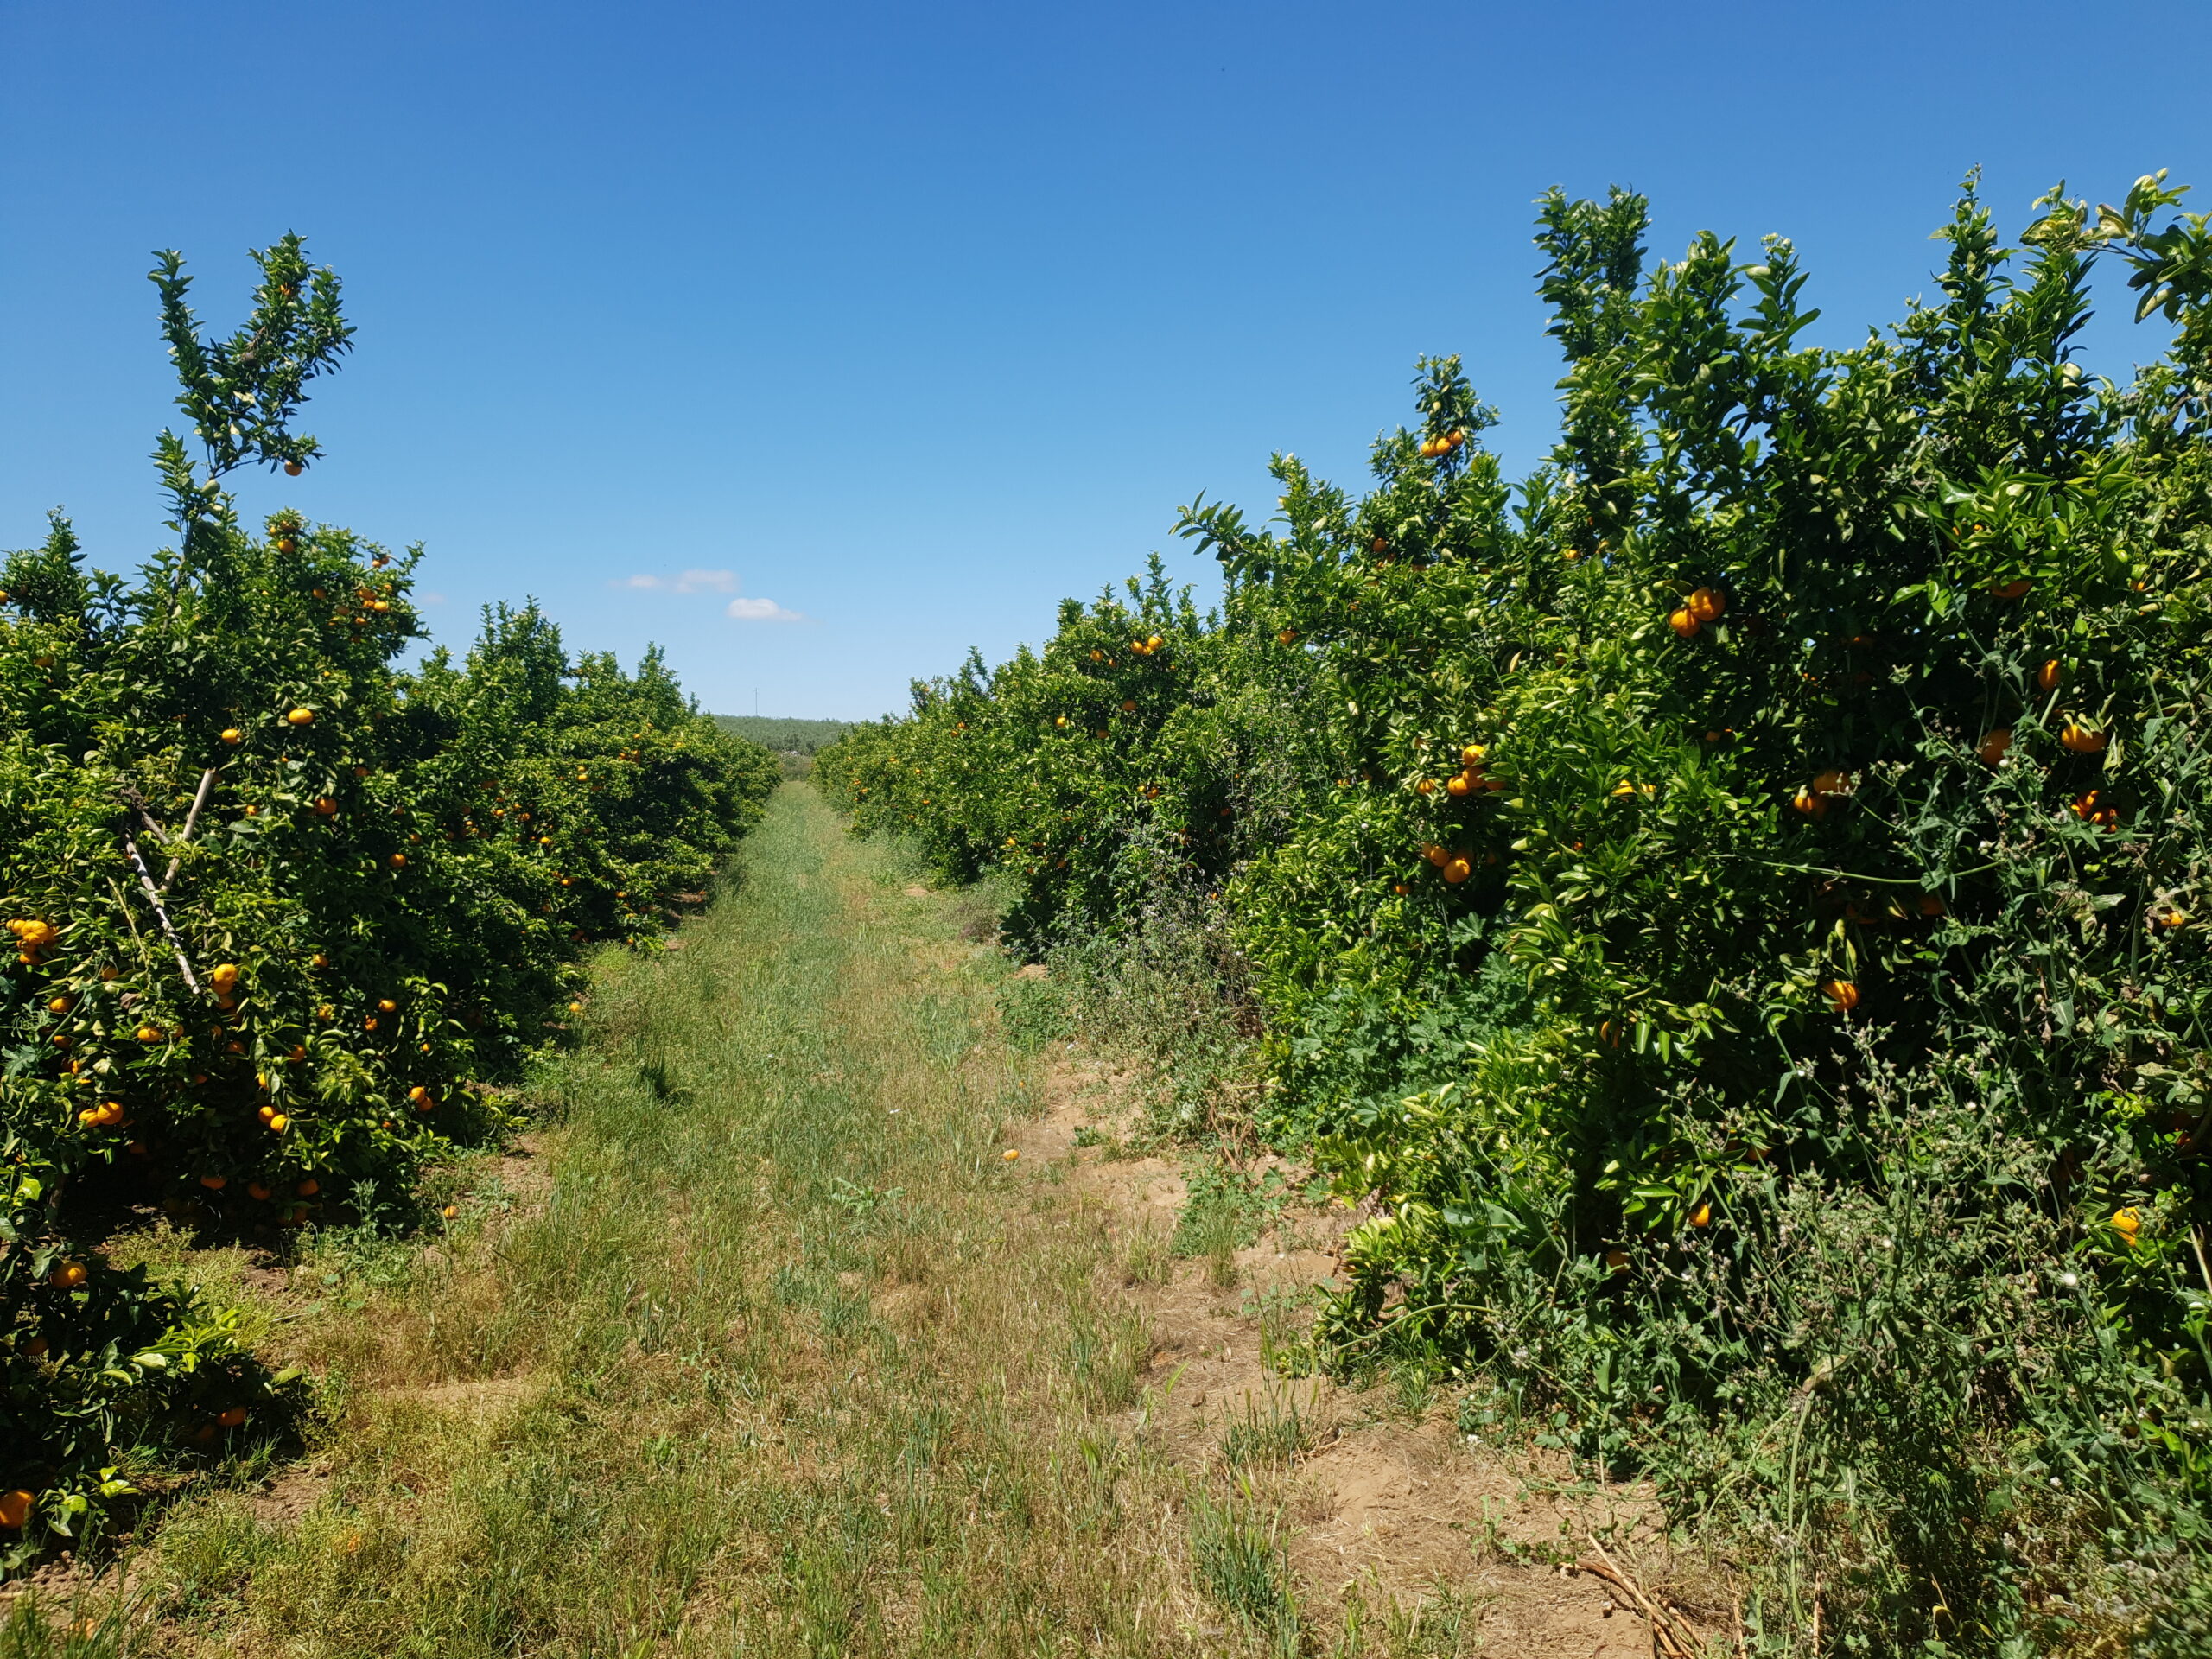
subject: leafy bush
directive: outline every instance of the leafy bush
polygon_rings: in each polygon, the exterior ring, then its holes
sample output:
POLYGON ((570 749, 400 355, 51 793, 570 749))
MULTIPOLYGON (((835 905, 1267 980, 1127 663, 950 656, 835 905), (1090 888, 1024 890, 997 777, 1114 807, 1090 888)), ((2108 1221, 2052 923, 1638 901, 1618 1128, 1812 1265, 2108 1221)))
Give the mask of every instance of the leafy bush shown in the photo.
POLYGON ((1344 1364, 1405 1354, 1485 1371, 1564 1446, 1652 1474, 1678 1512, 1729 1515, 1764 1561, 1756 1619, 1778 1649, 1813 1623, 1865 1647, 2031 1651, 2124 1630, 2175 1649, 2202 1581, 2212 1402, 2204 1257, 2212 918, 2212 234, 2158 175, 2096 212, 2053 192, 2010 250, 1969 188, 1947 227, 1940 298, 1848 351, 1804 346, 1803 273, 1777 237, 1749 258, 1712 234, 1645 275, 1642 198, 1542 202, 1542 289, 1567 361, 1561 442, 1517 487, 1479 444, 1491 419, 1452 358, 1420 365, 1417 426, 1377 440, 1374 489, 1357 499, 1279 455, 1279 526, 1199 504, 1183 528, 1224 566, 1224 608, 1203 620, 1161 580, 1064 612, 1045 650, 916 688, 913 710, 824 752, 819 772, 863 827, 912 834, 955 875, 994 869, 1018 885, 1014 936, 1032 949, 1141 928, 1163 894, 1216 893, 1276 1073, 1262 1123, 1379 1209, 1351 1241, 1351 1283, 1324 1322, 1344 1364), (2166 354, 2124 384, 2088 377, 2071 357, 2099 261, 2113 261, 2173 334, 2166 354))
POLYGON ((419 630, 410 595, 415 563, 286 510, 250 531, 220 480, 250 462, 300 472, 319 450, 289 427, 307 385, 348 346, 337 282, 291 238, 264 252, 252 316, 229 341, 205 342, 175 255, 153 273, 201 462, 170 432, 156 446, 176 539, 132 582, 87 569, 67 522, 0 569, 0 676, 9 715, 0 738, 0 901, 16 944, 0 988, 0 1148, 7 1155, 0 1265, 0 1567, 19 1565, 120 1491, 118 1448, 140 1442, 221 1450, 279 1393, 213 1313, 104 1264, 84 1237, 89 1217, 137 1201, 232 1230, 308 1224, 362 1185, 404 1191, 419 1163, 499 1121, 478 1085, 514 1077, 573 983, 580 945, 649 935, 677 895, 702 886, 776 784, 774 760, 696 712, 653 654, 632 676, 607 656, 571 660, 537 611, 496 609, 464 663, 436 652, 413 674, 395 661, 419 630))

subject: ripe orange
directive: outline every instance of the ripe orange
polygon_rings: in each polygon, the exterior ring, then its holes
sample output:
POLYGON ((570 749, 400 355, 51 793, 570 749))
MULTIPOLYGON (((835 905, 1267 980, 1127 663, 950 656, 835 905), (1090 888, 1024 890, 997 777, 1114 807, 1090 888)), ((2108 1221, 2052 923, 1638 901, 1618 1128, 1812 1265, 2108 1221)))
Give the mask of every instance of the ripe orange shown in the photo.
POLYGON ((316 717, 314 710, 304 707, 296 707, 286 715, 287 722, 296 728, 305 728, 313 724, 316 717))
POLYGON ((320 796, 314 801, 314 810, 316 814, 326 817, 334 816, 339 811, 339 804, 334 798, 326 796, 320 796))
POLYGON ((2037 672, 2036 680, 2038 689, 2046 692, 2055 690, 2062 680, 2062 668, 2058 659, 2050 659, 2042 664, 2037 672))
POLYGON ((283 464, 283 469, 288 476, 297 477, 303 472, 302 463, 294 460, 288 460, 283 464))
POLYGON ((54 1287, 67 1290, 73 1290, 85 1286, 89 1277, 89 1271, 83 1261, 71 1260, 56 1265, 49 1275, 49 1281, 54 1287))
POLYGON ((249 1196, 257 1201, 266 1201, 271 1197, 271 1188, 258 1180, 249 1184, 246 1189, 249 1196))
POLYGON ((1686 639, 1696 637, 1701 632, 1701 624, 1697 618, 1688 607, 1675 609, 1668 617, 1669 625, 1678 636, 1686 639))
POLYGON ((2141 1220, 2139 1211, 2131 1206, 2117 1210, 2110 1218, 2110 1225, 2133 1245, 2135 1242, 2140 1229, 2141 1220))
POLYGON ((2082 723, 2075 717, 2069 716, 2061 734, 2061 744, 2069 751, 2079 753, 2094 753, 2101 752, 2108 746, 2110 734, 2082 723))
POLYGON ((2024 596, 2029 592, 2031 585, 2027 579, 2022 578, 2002 583, 1991 583, 1986 590, 1993 596, 2005 600, 2015 600, 2024 596))
POLYGON ((1918 902, 1919 912, 1923 917, 1936 918, 1947 914, 1947 907, 1943 899, 1938 895, 1932 893, 1923 893, 1918 902))
POLYGON ((319 1192, 319 1184, 314 1178, 310 1177, 301 1180, 295 1190, 301 1198, 311 1198, 319 1192))
POLYGON ((1689 1221, 1692 1227, 1701 1230, 1709 1227, 1712 1217, 1710 1203, 1701 1203, 1690 1213, 1689 1221))
POLYGON ((225 1427, 238 1427, 245 1422, 247 1415, 246 1410, 242 1407, 232 1407, 219 1413, 217 1421, 225 1427))
POLYGON ((136 1033, 137 1039, 143 1043, 150 1044, 158 1043, 163 1040, 164 1033, 162 1028, 147 1023, 137 1028, 136 1033))
POLYGON ((21 1531, 27 1523, 35 1503, 34 1494, 27 1491, 17 1489, 0 1493, 0 1527, 11 1531, 21 1531))
POLYGON ((225 728, 219 734, 219 741, 227 746, 236 746, 243 742, 243 733, 238 728, 225 728))
POLYGON ((289 1127, 289 1117, 285 1113, 276 1112, 268 1118, 267 1126, 270 1132, 281 1135, 285 1133, 289 1127))
POLYGON ((1464 798, 1473 786, 1472 780, 1468 774, 1462 772, 1447 779, 1445 786, 1447 794, 1454 798, 1464 798))
POLYGON ((1423 778, 1416 783, 1415 787, 1418 793, 1426 796, 1433 793, 1436 786, 1435 780, 1428 778, 1423 778))
POLYGON ((1859 994, 1854 983, 1846 980, 1828 980, 1821 982, 1820 989, 1831 1003, 1833 1011, 1840 1014, 1847 1014, 1857 1006, 1859 1001, 1859 994))
POLYGON ((443 1217, 448 1221, 457 1218, 459 1212, 459 1208, 457 1205, 448 1205, 443 1207, 442 1213, 443 1217))
POLYGON ((1293 629, 1284 628, 1277 634, 1278 643, 1285 646, 1289 646, 1296 641, 1298 635, 1293 629))
POLYGON ((1793 797, 1791 803, 1793 809, 1806 817, 1816 819, 1824 816, 1827 810, 1827 801, 1815 794, 1808 788, 1801 786, 1793 797))
POLYGON ((2013 734, 2010 727, 1999 727, 1986 733, 1977 746, 1975 753, 1984 763, 1994 766, 2002 760, 2013 742, 2013 734))
POLYGON ((394 869, 404 868, 409 860, 404 853, 394 852, 390 857, 389 862, 394 869))
POLYGON ((1726 607, 1725 597, 1712 588, 1700 587, 1692 592, 1684 607, 1699 623, 1707 623, 1716 620, 1725 613, 1726 607))
POLYGON ((1471 863, 1465 855, 1454 855, 1441 867, 1444 878, 1448 884, 1457 885, 1465 881, 1471 874, 1471 863))
POLYGON ((1002 1160, 1008 1163, 1017 1161, 1020 1154, 1017 1148, 1007 1148, 1002 1154, 1002 1160))
POLYGON ((1628 1271, 1630 1259, 1626 1252, 1615 1249, 1606 1252, 1605 1259, 1608 1268, 1615 1274, 1628 1271))
POLYGON ((1450 853, 1440 845, 1432 843, 1422 847, 1422 856, 1432 865, 1440 868, 1449 860, 1450 853))

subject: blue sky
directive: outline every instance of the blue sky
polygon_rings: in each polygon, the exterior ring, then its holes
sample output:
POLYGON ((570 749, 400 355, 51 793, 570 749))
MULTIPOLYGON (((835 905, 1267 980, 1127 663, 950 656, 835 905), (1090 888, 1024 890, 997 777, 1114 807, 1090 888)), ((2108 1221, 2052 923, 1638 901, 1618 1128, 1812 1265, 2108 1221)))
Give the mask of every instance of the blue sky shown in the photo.
MULTIPOLYGON (((484 601, 538 595, 576 647, 635 652, 657 640, 709 708, 853 718, 904 705, 906 681, 1041 636, 1060 595, 1090 594, 1161 549, 1177 576, 1205 583, 1211 569, 1169 539, 1174 509, 1199 492, 1265 506, 1267 455, 1287 448, 1355 483, 1375 432, 1403 418, 1415 354, 1456 350, 1505 419, 1491 439, 1518 472, 1550 441, 1558 365, 1532 290, 1531 199, 1554 181, 1585 194, 1619 181, 1653 196, 1656 254, 1674 255, 1695 229, 1797 240, 1830 343, 1849 343, 1929 289, 1932 230, 1972 165, 2010 228, 2051 181, 2107 200, 2162 165, 2212 200, 2212 5, 1429 4, 776 4, 457 0, 270 4, 0 1, 0 547, 35 541, 48 506, 67 505, 98 563, 128 569, 161 539, 149 443, 173 411, 146 272, 154 248, 182 249, 210 323, 234 322, 251 277, 244 251, 295 228, 345 277, 358 350, 307 410, 329 457, 303 478, 246 483, 249 512, 287 505, 394 545, 422 541, 438 637, 463 644, 484 601)), ((2116 372, 2153 348, 2114 312, 2089 340, 2091 366, 2116 372)))

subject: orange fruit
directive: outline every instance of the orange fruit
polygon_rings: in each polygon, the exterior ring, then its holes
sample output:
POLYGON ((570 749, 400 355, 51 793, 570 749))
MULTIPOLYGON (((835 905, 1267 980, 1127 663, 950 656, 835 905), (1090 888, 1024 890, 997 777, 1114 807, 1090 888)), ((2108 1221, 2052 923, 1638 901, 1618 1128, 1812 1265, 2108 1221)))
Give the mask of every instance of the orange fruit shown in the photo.
POLYGON ((1792 798, 1791 806, 1800 814, 1809 818, 1818 818, 1825 815, 1827 805, 1825 800, 1811 792, 1809 789, 1801 786, 1792 798))
POLYGON ((148 1023, 137 1028, 136 1033, 137 1039, 143 1043, 154 1044, 163 1040, 164 1033, 162 1028, 148 1023))
POLYGON ((73 1005, 73 998, 66 995, 53 997, 48 1005, 50 1012, 57 1015, 67 1014, 73 1005))
POLYGON ((18 1489, 0 1493, 0 1527, 13 1531, 20 1531, 25 1527, 35 1503, 34 1495, 28 1491, 18 1489))
POLYGON ((1279 632, 1277 638, 1280 645, 1288 646, 1294 644, 1298 637, 1295 632, 1288 628, 1284 628, 1279 632))
POLYGON ((1947 914, 1947 907, 1944 901, 1940 896, 1931 893, 1923 893, 1918 902, 1919 912, 1923 917, 1936 918, 1947 914))
POLYGON ((88 1269, 81 1261, 71 1260, 57 1265, 49 1274, 49 1281, 54 1287, 67 1290, 76 1289, 86 1284, 89 1276, 88 1269))
POLYGON ((285 1113, 278 1112, 270 1116, 266 1121, 268 1128, 273 1133, 280 1135, 285 1133, 289 1127, 289 1117, 285 1113))
POLYGON ((219 741, 227 746, 236 746, 243 742, 243 733, 238 728, 225 728, 219 734, 219 741))
POLYGON ((1701 1203, 1690 1213, 1689 1221, 1692 1227, 1701 1230, 1709 1226, 1712 1217, 1710 1203, 1701 1203))
POLYGON ((2109 744, 2109 734, 2085 725, 2072 716, 2069 716, 2061 734, 2061 744, 2069 751, 2079 753, 2094 753, 2102 752, 2109 744))
POLYGON ((1667 619, 1669 626, 1679 637, 1687 639, 1696 637, 1701 631, 1701 622, 1687 607, 1672 611, 1667 619))
POLYGON ((1445 786, 1447 794, 1454 798, 1464 798, 1473 786, 1472 779, 1464 772, 1447 779, 1445 786))
POLYGON ((200 1185, 211 1191, 221 1191, 227 1184, 227 1178, 220 1174, 213 1173, 202 1175, 200 1179, 200 1185))
POLYGON ((1838 769, 1829 769, 1815 774, 1809 785, 1814 795, 1826 798, 1839 798, 1848 794, 1852 789, 1848 773, 1838 769))
POLYGON ((304 707, 295 707, 285 716, 288 723, 296 728, 304 728, 313 724, 316 717, 313 710, 304 707))
POLYGON ((1463 882, 1471 876, 1472 865, 1465 855, 1454 855, 1441 867, 1444 878, 1448 884, 1456 885, 1463 882))
POLYGON ((2141 1221, 2139 1211, 2133 1207, 2124 1207, 2116 1211, 2110 1218, 2110 1225, 2133 1245, 2140 1230, 2141 1221))
POLYGON ((288 476, 297 477, 303 472, 302 463, 294 460, 288 460, 283 464, 283 469, 288 476))
POLYGON ((1975 752, 1978 757, 1987 765, 1995 766, 2002 760, 2013 742, 2013 734, 2010 727, 1999 727, 1986 733, 1977 746, 1975 752))
POLYGON ((1415 787, 1418 793, 1426 796, 1433 793, 1436 786, 1435 780, 1428 778, 1423 778, 1416 783, 1415 787))
POLYGON ((257 1181, 248 1184, 247 1192, 249 1196, 257 1201, 266 1201, 271 1197, 271 1190, 266 1184, 257 1181))
POLYGON ((2037 671, 2036 681, 2038 689, 2046 692, 2055 690, 2062 680, 2062 668, 2058 659, 2050 659, 2042 664, 2037 671))
POLYGON ((219 1414, 218 1423, 226 1427, 235 1427, 242 1426, 246 1420, 247 1414, 244 1407, 232 1407, 219 1414))
POLYGON ((1630 1258, 1625 1251, 1616 1249, 1606 1252, 1605 1259, 1608 1268, 1614 1273, 1624 1272, 1628 1269, 1630 1258))
POLYGON ((1859 993, 1853 982, 1842 980, 1829 980, 1821 982, 1820 990, 1829 1000, 1833 1010, 1839 1014, 1849 1014, 1859 1002, 1859 993))
POLYGON ((320 816, 329 817, 334 816, 339 810, 339 804, 334 798, 326 796, 319 796, 313 804, 315 812, 320 816))
POLYGON ((1684 607, 1699 623, 1707 623, 1716 620, 1725 613, 1726 607, 1725 597, 1712 588, 1700 587, 1691 593, 1684 607))
POLYGON ((1002 1160, 1008 1163, 1017 1161, 1020 1154, 1017 1148, 1007 1148, 1002 1154, 1002 1160))
POLYGON ((1422 849, 1422 856, 1432 865, 1440 868, 1449 860, 1450 855, 1446 849, 1438 844, 1428 844, 1422 849))
POLYGON ((2015 600, 2024 596, 2029 592, 2031 585, 2027 579, 2022 578, 2001 583, 1991 583, 1986 590, 1993 596, 2005 600, 2015 600))
POLYGON ((404 853, 394 852, 390 857, 389 862, 394 869, 404 868, 409 861, 404 853))
POLYGON ((301 1198, 311 1198, 319 1192, 319 1183, 310 1176, 300 1181, 295 1190, 301 1198))

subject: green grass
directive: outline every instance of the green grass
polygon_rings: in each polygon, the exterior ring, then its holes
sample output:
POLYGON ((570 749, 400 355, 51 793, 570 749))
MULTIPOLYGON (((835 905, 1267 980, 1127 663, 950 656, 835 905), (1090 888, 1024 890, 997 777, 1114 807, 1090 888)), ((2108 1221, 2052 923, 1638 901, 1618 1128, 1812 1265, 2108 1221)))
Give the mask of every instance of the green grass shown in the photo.
MULTIPOLYGON (((1136 1430, 1151 1332, 1131 1290, 1164 1267, 1160 1239, 1119 1243, 1058 1189, 1001 1161, 1002 1126, 1032 1106, 1032 1064, 997 1037, 994 1013, 1003 960, 961 938, 952 906, 906 894, 912 871, 848 838, 810 788, 786 787, 716 903, 670 953, 604 960, 577 1051, 537 1078, 550 1193, 461 1205, 450 1231, 393 1256, 358 1239, 327 1241, 323 1300, 272 1338, 320 1375, 324 1421, 309 1454, 328 1479, 281 1516, 244 1491, 188 1496, 172 1508, 131 1580, 145 1597, 133 1637, 69 1650, 391 1659, 502 1656, 1264 1654, 1295 1637, 1297 1615, 1272 1529, 1221 1509, 1136 1430)), ((62 1649, 26 1625, 0 1640, 4 1659, 62 1649)))

